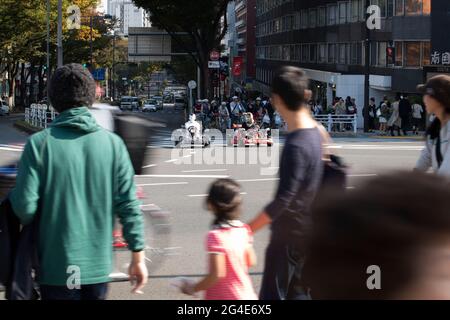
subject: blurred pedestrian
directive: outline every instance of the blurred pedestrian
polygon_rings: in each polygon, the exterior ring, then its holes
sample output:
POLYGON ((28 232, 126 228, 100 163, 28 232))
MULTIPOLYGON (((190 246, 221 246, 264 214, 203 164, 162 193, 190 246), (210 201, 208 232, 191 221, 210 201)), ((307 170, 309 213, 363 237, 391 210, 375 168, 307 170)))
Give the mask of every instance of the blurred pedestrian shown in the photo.
POLYGON ((95 82, 89 71, 78 64, 69 64, 57 69, 50 80, 49 93, 51 104, 60 113, 48 128, 32 136, 26 145, 20 162, 16 185, 10 196, 13 209, 24 225, 39 218, 39 258, 40 266, 37 278, 39 282, 42 300, 67 300, 106 299, 109 277, 112 267, 113 226, 116 214, 123 226, 123 235, 132 254, 131 263, 129 268, 130 280, 135 283, 133 292, 139 292, 147 281, 147 271, 144 259, 144 251, 143 220, 139 202, 136 198, 133 167, 126 146, 120 137, 98 126, 88 108, 93 104, 95 95, 95 82), (80 287, 72 290, 68 287, 68 283, 79 283, 80 287))
MULTIPOLYGON (((335 113, 337 116, 341 116, 346 115, 346 106, 344 101, 341 97, 335 107, 335 113)), ((343 123, 339 123, 338 126, 338 131, 341 132, 345 131, 344 128, 345 128, 345 124, 343 123)), ((343 120, 343 118, 341 117, 337 118, 337 119, 339 122, 343 120)))
POLYGON ((399 115, 401 119, 401 131, 402 129, 404 135, 407 136, 410 128, 410 120, 412 111, 411 104, 408 99, 407 95, 406 94, 401 97, 399 104, 399 115))
POLYGON ((390 131, 391 136, 394 136, 394 130, 397 130, 398 136, 401 136, 400 129, 402 125, 402 120, 400 116, 399 111, 400 96, 398 94, 394 102, 391 106, 391 116, 389 120, 388 121, 388 128, 390 131))
POLYGON ((416 168, 422 171, 426 171, 431 168, 437 173, 441 175, 450 176, 450 104, 450 76, 440 75, 432 78, 425 84, 418 86, 418 91, 424 95, 424 102, 427 112, 436 116, 427 130, 426 134, 427 138, 426 147, 423 151, 417 163, 416 168))
POLYGON ((400 172, 371 179, 354 191, 343 194, 326 194, 326 201, 318 201, 313 209, 314 225, 310 240, 309 253, 305 267, 304 280, 311 289, 312 299, 325 300, 399 300, 450 299, 450 271, 448 267, 448 236, 450 232, 450 185, 447 179, 422 173, 400 172))
POLYGON ((390 102, 388 100, 387 96, 385 96, 381 105, 379 119, 380 127, 379 129, 382 135, 385 135, 387 130, 387 122, 389 118, 390 120, 391 114, 390 102))
MULTIPOLYGON (((358 115, 357 114, 358 110, 356 105, 356 101, 355 98, 350 98, 350 102, 346 104, 346 114, 352 116, 358 115)), ((353 130, 353 124, 347 124, 346 129, 349 130, 353 130)))
POLYGON ((270 223, 272 235, 266 253, 264 272, 261 288, 260 299, 265 300, 308 299, 308 290, 302 283, 302 269, 305 259, 305 235, 311 223, 310 206, 320 186, 323 172, 322 153, 322 137, 318 128, 319 124, 313 119, 307 103, 313 94, 309 89, 309 80, 303 70, 296 67, 284 66, 277 71, 272 83, 272 99, 275 107, 282 117, 287 122, 289 133, 286 139, 280 165, 280 179, 277 193, 274 200, 249 224, 254 233, 270 223))
POLYGON ((373 96, 369 101, 369 105, 368 106, 364 108, 363 113, 364 117, 368 116, 368 126, 369 132, 373 132, 375 129, 376 104, 375 99, 373 96), (368 112, 367 110, 368 108, 368 112))
POLYGON ((422 105, 421 105, 418 103, 414 103, 412 106, 412 112, 413 130, 413 134, 418 135, 422 125, 422 119, 424 111, 422 105))
POLYGON ((242 208, 242 199, 240 187, 235 181, 228 179, 219 179, 211 185, 206 203, 208 210, 214 214, 214 220, 211 229, 208 233, 206 243, 209 264, 208 275, 196 283, 187 283, 181 288, 184 293, 192 295, 201 291, 205 291, 205 300, 256 300, 257 296, 254 290, 248 269, 256 264, 256 257, 253 247, 253 236, 250 227, 239 220, 242 208))

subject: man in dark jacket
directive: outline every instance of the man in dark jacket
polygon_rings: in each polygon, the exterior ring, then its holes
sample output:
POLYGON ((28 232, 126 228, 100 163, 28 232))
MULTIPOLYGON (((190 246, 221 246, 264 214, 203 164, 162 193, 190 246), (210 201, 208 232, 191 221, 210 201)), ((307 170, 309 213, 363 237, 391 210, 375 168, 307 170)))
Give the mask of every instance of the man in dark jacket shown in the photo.
POLYGON ((402 130, 404 135, 406 136, 409 129, 410 119, 412 108, 410 103, 406 95, 402 95, 399 105, 399 114, 402 122, 401 129, 402 130))

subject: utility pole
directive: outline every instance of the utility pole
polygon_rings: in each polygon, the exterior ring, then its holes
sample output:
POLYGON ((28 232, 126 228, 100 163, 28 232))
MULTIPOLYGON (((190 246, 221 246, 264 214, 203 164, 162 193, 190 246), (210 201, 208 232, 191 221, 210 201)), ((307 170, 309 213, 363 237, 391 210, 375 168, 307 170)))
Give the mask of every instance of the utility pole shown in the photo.
POLYGON ((46 66, 47 86, 47 102, 49 105, 49 99, 48 84, 50 81, 50 10, 50 0, 47 0, 47 40, 46 47, 47 53, 46 62, 46 66))
POLYGON ((91 13, 90 20, 90 65, 91 73, 94 69, 93 68, 93 17, 91 13))
POLYGON ((112 84, 111 88, 112 90, 112 97, 114 101, 115 99, 115 78, 114 80, 115 74, 115 45, 116 33, 114 29, 113 40, 113 49, 112 66, 111 74, 112 84))
POLYGON ((365 0, 366 19, 364 23, 365 33, 365 71, 364 94, 364 106, 363 110, 364 110, 363 114, 364 120, 364 132, 369 132, 369 107, 368 109, 369 104, 370 84, 370 39, 371 33, 368 27, 367 22, 370 16, 367 10, 370 5, 370 0, 365 0))
POLYGON ((58 68, 63 66, 63 55, 62 36, 62 0, 58 0, 58 18, 57 37, 57 64, 58 68))

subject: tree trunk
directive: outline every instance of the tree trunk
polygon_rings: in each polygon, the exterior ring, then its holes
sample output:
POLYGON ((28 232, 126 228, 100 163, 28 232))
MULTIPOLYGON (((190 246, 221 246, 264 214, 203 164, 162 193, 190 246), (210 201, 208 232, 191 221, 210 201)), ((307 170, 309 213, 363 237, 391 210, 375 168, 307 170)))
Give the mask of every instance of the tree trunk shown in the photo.
POLYGON ((26 91, 27 81, 25 73, 25 63, 22 63, 21 65, 20 78, 20 92, 19 103, 21 107, 25 107, 26 91))
POLYGON ((35 65, 34 63, 31 64, 30 77, 30 88, 29 95, 27 100, 26 106, 29 106, 31 103, 36 102, 35 91, 35 84, 34 86, 36 74, 35 65))
POLYGON ((11 111, 13 110, 16 104, 15 97, 15 89, 17 72, 19 67, 19 62, 12 62, 14 63, 10 63, 7 69, 8 73, 8 78, 9 94, 8 92, 9 97, 9 101, 8 101, 11 111))
POLYGON ((210 98, 210 88, 209 77, 208 60, 207 58, 208 54, 202 53, 199 58, 200 64, 201 65, 200 70, 201 70, 200 75, 201 75, 200 80, 200 87, 201 97, 198 97, 202 99, 205 98, 210 98))
POLYGON ((42 100, 44 96, 44 79, 43 66, 41 63, 38 70, 38 102, 42 100))

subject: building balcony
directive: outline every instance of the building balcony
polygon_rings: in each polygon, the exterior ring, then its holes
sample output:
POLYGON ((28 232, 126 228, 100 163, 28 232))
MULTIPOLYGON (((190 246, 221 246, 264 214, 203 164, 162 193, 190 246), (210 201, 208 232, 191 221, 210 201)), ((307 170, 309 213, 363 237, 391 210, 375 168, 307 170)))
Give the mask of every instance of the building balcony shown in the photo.
POLYGON ((239 12, 240 11, 246 7, 246 1, 241 1, 236 5, 235 10, 235 12, 239 12))
POLYGON ((243 20, 240 20, 235 23, 235 27, 238 28, 242 26, 245 26, 246 22, 246 21, 242 19, 243 20))

